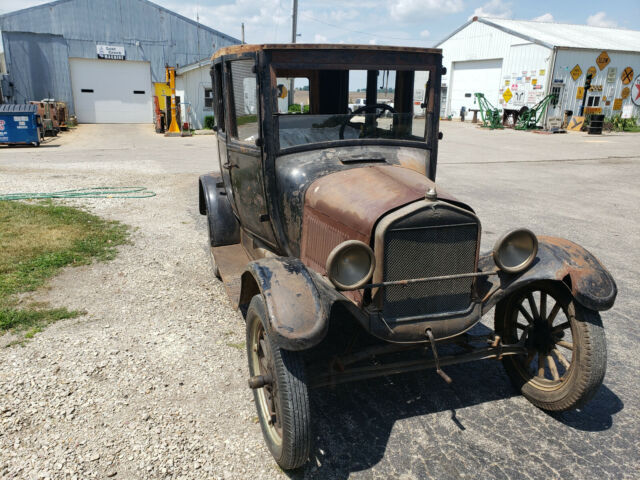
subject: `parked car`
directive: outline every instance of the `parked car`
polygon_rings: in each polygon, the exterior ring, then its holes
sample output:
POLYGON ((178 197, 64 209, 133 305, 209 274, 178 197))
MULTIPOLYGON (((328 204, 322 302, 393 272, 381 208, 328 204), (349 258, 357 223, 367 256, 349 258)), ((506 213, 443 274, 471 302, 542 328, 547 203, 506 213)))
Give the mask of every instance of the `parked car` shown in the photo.
MULTIPOLYGON (((536 235, 527 228, 517 228, 503 234, 490 252, 480 254, 481 222, 471 207, 435 184, 438 153, 442 54, 439 49, 301 44, 295 45, 239 45, 220 49, 211 60, 219 169, 199 179, 199 210, 206 217, 214 272, 223 281, 232 302, 245 318, 249 379, 266 444, 282 469, 294 469, 307 461, 313 437, 308 389, 431 368, 450 383, 445 366, 482 359, 500 359, 515 387, 533 404, 547 411, 573 410, 589 401, 602 383, 606 366, 605 336, 599 312, 612 308, 618 290, 612 276, 590 252, 566 239, 536 235), (349 70, 369 70, 368 98, 376 97, 376 69, 395 71, 394 106, 378 102, 349 113, 347 76, 349 70), (309 78, 310 113, 303 115, 278 113, 276 78, 309 78), (424 95, 425 118, 414 118, 414 74, 417 70, 429 72, 424 95), (494 332, 468 333, 495 306, 494 332), (391 119, 379 117, 378 110, 391 113, 391 119), (255 113, 248 113, 247 105, 255 105, 255 113)), ((505 216, 512 206, 504 205, 505 216)))

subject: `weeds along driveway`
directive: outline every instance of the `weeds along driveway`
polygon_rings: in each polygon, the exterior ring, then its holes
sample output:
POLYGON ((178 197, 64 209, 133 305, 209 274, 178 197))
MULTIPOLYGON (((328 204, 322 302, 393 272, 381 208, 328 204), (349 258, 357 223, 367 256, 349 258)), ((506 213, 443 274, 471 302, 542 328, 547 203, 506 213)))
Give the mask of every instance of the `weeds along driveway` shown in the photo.
MULTIPOLYGON (((197 205, 197 175, 215 169, 214 137, 166 138, 154 134, 150 126, 100 126, 83 126, 39 149, 0 149, 0 192, 56 190, 104 185, 145 186, 159 194, 152 199, 68 201, 72 205, 85 205, 91 212, 132 226, 131 241, 112 262, 67 269, 33 297, 55 305, 89 312, 85 317, 53 324, 22 347, 0 349, 0 478, 53 478, 284 478, 264 446, 247 382, 243 322, 231 308, 220 283, 211 274, 206 248, 206 225, 197 205)), ((313 392, 312 403, 317 420, 316 448, 309 466, 291 475, 293 479, 400 478, 633 478, 640 467, 637 451, 639 395, 636 320, 640 258, 635 243, 640 232, 636 206, 640 200, 639 136, 551 136, 478 130, 472 126, 444 123, 439 176, 443 188, 473 205, 483 222, 484 250, 507 228, 528 225, 538 233, 566 236, 590 248, 611 269, 621 289, 615 309, 603 314, 609 349, 609 367, 603 388, 584 410, 551 417, 513 393, 500 364, 490 361, 454 366, 446 370, 455 382, 447 387, 433 371, 313 392)), ((491 314, 483 322, 492 325, 491 314)))

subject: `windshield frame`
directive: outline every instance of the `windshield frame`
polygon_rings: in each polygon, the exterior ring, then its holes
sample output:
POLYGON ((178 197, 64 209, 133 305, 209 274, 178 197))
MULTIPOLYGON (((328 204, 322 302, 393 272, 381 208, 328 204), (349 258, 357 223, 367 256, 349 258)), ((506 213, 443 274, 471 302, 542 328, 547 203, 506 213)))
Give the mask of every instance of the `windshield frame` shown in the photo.
MULTIPOLYGON (((429 150, 437 154, 437 142, 439 117, 440 91, 439 87, 441 76, 441 53, 408 54, 404 55, 400 52, 386 51, 377 52, 361 51, 356 53, 352 52, 350 60, 345 62, 339 50, 324 51, 320 50, 315 52, 291 51, 278 55, 279 51, 269 52, 268 66, 269 88, 265 89, 265 101, 270 104, 271 117, 263 120, 272 124, 272 132, 273 152, 277 155, 281 155, 303 151, 359 145, 390 145, 405 146, 429 150), (319 70, 393 70, 398 72, 417 71, 428 71, 430 80, 425 95, 425 140, 420 140, 369 138, 327 141, 297 145, 281 149, 279 130, 277 84, 278 72, 287 71, 317 71, 319 70)), ((429 173, 435 175, 435 169, 429 173)))

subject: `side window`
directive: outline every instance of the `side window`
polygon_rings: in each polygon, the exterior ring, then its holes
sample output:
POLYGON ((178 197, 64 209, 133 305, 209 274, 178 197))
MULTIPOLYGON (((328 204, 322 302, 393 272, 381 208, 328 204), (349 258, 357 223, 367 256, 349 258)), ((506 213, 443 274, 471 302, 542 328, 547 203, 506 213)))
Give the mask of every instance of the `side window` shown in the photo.
POLYGON ((259 136, 257 87, 256 76, 253 72, 254 60, 236 60, 230 62, 231 72, 231 81, 233 92, 233 108, 235 116, 235 126, 237 127, 232 134, 233 137, 245 142, 254 143, 259 136))
POLYGON ((213 103, 215 120, 219 132, 225 132, 225 114, 222 79, 222 63, 214 64, 213 81, 213 89, 215 93, 213 103))
POLYGON ((206 88, 205 86, 204 91, 204 109, 207 110, 212 110, 213 106, 213 89, 211 88, 206 88))

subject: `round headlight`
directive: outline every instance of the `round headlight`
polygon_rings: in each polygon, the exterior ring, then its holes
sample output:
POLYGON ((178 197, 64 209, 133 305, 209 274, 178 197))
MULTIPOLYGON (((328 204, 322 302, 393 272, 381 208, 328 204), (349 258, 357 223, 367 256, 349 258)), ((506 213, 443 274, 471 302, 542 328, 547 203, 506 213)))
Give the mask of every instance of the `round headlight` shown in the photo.
POLYGON ((363 242, 356 240, 348 240, 335 247, 329 255, 327 259, 326 268, 327 274, 330 280, 338 289, 343 290, 358 289, 368 283, 372 276, 375 265, 375 259, 374 254, 371 248, 363 242))
POLYGON ((536 257, 538 249, 538 240, 534 233, 527 229, 517 229, 507 233, 500 238, 496 243, 493 250, 493 257, 496 264, 501 270, 510 273, 515 273, 523 271, 529 267, 536 257))

